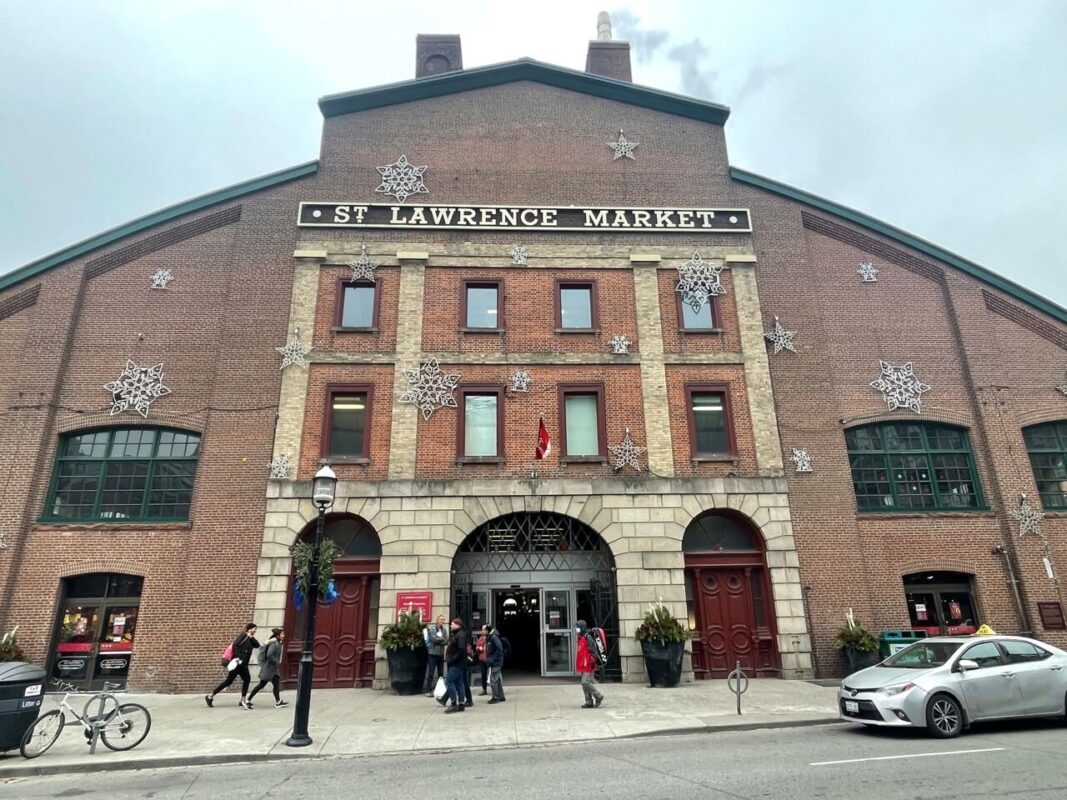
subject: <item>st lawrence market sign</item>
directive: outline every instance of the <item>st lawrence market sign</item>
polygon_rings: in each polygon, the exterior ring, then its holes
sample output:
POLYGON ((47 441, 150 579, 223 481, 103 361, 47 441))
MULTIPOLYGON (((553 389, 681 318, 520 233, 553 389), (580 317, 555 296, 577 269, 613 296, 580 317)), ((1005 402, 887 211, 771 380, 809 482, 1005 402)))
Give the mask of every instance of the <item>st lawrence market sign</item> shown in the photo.
POLYGON ((681 231, 704 232, 751 232, 750 214, 746 209, 617 207, 579 207, 448 205, 402 205, 301 202, 297 224, 302 227, 374 228, 382 229, 405 228, 424 229, 520 231, 637 231, 668 232, 681 231))

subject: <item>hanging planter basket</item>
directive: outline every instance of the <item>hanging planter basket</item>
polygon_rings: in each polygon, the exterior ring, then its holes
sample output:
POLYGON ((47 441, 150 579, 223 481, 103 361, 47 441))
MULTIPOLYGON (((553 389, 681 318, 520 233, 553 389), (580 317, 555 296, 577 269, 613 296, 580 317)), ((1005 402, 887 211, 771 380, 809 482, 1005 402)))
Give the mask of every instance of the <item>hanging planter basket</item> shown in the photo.
MULTIPOLYGON (((294 584, 293 588, 294 606, 298 612, 302 609, 309 592, 311 562, 315 547, 312 542, 298 541, 290 549, 294 565, 294 584)), ((331 605, 337 598, 338 594, 332 577, 335 560, 341 552, 332 540, 324 539, 319 546, 319 583, 318 600, 325 605, 331 605)))

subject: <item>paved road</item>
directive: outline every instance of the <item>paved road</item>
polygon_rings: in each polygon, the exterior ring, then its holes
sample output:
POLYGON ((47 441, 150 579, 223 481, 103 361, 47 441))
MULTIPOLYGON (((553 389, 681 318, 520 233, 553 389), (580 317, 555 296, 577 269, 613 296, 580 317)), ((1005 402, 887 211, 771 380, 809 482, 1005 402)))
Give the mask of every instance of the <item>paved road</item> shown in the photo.
POLYGON ((316 759, 305 761, 23 778, 0 781, 0 796, 7 800, 39 798, 138 798, 166 800, 321 797, 402 800, 409 798, 475 798, 568 800, 577 797, 647 800, 666 798, 743 798, 747 800, 880 800, 1017 797, 1029 800, 1062 800, 1067 794, 1067 726, 1054 721, 986 727, 956 740, 939 741, 911 732, 872 732, 850 725, 663 737, 509 749, 396 756, 316 759))

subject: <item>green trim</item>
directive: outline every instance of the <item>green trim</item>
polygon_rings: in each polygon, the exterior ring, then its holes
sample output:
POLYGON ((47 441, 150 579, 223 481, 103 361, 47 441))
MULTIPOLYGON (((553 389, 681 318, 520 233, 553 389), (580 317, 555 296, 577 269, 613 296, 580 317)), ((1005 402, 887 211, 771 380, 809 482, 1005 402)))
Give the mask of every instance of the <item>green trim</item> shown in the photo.
POLYGON ((900 229, 855 210, 797 188, 731 166, 730 177, 737 181, 796 201, 813 208, 829 213, 896 241, 964 272, 979 280, 1052 317, 1059 322, 1067 324, 1067 309, 1040 295, 971 261, 900 229))
POLYGON ((132 235, 187 214, 293 180, 316 173, 319 165, 316 160, 220 189, 162 209, 91 237, 24 266, 0 277, 0 292, 7 289, 68 261, 132 235))
POLYGON ((642 107, 674 115, 722 125, 727 121, 730 111, 728 107, 626 82, 556 66, 526 58, 515 61, 492 65, 322 97, 318 103, 324 118, 521 81, 530 81, 642 107))

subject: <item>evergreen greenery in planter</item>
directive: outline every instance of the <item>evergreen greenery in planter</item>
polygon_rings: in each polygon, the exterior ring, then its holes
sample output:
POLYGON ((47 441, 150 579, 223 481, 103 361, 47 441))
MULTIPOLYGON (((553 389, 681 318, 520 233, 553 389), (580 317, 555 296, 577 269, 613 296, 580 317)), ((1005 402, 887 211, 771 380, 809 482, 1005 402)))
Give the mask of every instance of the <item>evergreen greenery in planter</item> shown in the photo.
POLYGON ((661 685, 667 687, 674 687, 680 682, 684 643, 691 638, 690 630, 676 620, 661 602, 651 604, 634 637, 641 643, 647 672, 651 686, 661 685))
POLYGON ((416 613, 401 613, 396 622, 385 626, 379 639, 379 644, 387 653, 391 686, 399 694, 414 695, 422 692, 426 665, 426 653, 420 616, 416 613))
POLYGON ((18 625, 14 629, 0 636, 0 662, 23 661, 23 652, 18 645, 18 625))
POLYGON ((846 618, 846 622, 839 630, 833 642, 835 648, 843 652, 850 670, 855 671, 872 665, 877 662, 878 640, 861 624, 855 620, 850 611, 846 618))
MULTIPOLYGON (((309 589, 309 573, 312 555, 314 551, 314 542, 298 541, 292 545, 290 550, 294 565, 296 584, 302 598, 307 598, 309 589)), ((325 538, 320 542, 319 553, 319 601, 328 600, 329 583, 332 578, 334 562, 341 551, 331 539, 325 538)))

